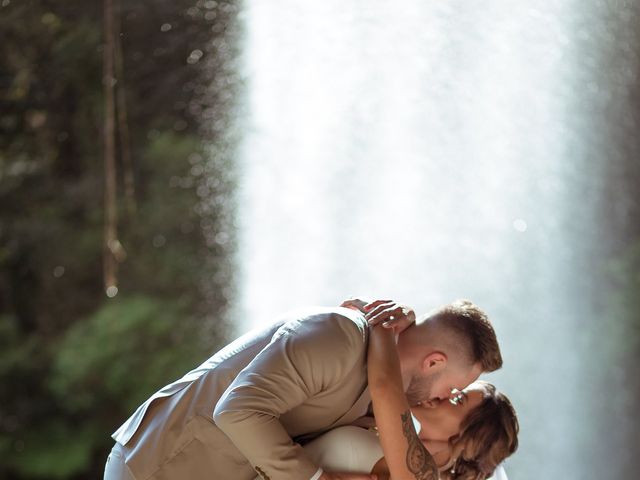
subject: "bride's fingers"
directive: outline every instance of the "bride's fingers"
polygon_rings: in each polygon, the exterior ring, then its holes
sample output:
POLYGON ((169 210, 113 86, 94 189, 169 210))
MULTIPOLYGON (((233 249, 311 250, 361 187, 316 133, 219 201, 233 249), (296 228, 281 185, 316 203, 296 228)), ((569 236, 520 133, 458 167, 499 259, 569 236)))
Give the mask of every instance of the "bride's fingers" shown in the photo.
POLYGON ((375 316, 395 305, 395 303, 391 301, 379 301, 371 303, 365 306, 366 316, 369 317, 375 316))
POLYGON ((389 316, 392 315, 391 310, 394 306, 387 304, 383 304, 370 311, 366 312, 365 317, 370 324, 372 322, 376 324, 379 323, 389 316))
POLYGON ((396 304, 392 304, 391 306, 383 306, 386 308, 381 307, 375 311, 368 313, 365 317, 371 327, 381 323, 386 327, 391 327, 394 323, 405 317, 402 307, 396 304))
POLYGON ((390 300, 376 300, 372 302, 371 302, 364 306, 365 311, 368 311, 373 309, 381 305, 381 304, 385 304, 392 303, 392 301, 390 300))

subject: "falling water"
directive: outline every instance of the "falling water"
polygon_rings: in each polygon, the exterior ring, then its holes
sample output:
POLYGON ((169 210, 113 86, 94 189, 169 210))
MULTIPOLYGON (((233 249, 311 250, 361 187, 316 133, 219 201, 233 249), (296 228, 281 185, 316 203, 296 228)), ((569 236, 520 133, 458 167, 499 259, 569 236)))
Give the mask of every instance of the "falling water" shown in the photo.
MULTIPOLYGON (((625 408, 629 399, 610 402, 611 392, 623 386, 612 350, 600 349, 601 263, 611 240, 602 227, 603 204, 620 200, 605 197, 606 159, 625 157, 603 128, 611 104, 637 83, 632 9, 630 2, 543 2, 545 8, 522 1, 496 2, 359 2, 251 1, 243 15, 246 31, 243 72, 246 78, 248 121, 241 150, 240 199, 241 312, 247 327, 269 320, 283 310, 307 304, 336 304, 348 294, 388 297, 411 303, 419 313, 457 297, 469 297, 490 313, 502 344, 505 368, 489 377, 514 400, 521 423, 520 451, 506 464, 511 478, 621 478, 630 459, 613 445, 624 445, 631 424, 623 418, 604 417, 600 407, 625 408), (603 420, 613 435, 602 431, 603 420)), ((636 128, 630 112, 621 104, 614 114, 618 126, 632 132, 636 128)))

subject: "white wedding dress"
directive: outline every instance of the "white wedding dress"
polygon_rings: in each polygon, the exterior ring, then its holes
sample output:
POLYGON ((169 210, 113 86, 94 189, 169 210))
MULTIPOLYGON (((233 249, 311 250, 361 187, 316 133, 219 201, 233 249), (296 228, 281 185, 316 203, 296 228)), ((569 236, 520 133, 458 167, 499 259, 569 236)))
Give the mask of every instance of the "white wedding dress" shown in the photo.
MULTIPOLYGON (((303 446, 305 451, 314 462, 328 471, 332 471, 348 473, 370 473, 374 466, 384 455, 376 433, 370 430, 354 426, 344 426, 331 430, 303 446)), ((509 480, 503 467, 499 466, 490 480, 509 480)))

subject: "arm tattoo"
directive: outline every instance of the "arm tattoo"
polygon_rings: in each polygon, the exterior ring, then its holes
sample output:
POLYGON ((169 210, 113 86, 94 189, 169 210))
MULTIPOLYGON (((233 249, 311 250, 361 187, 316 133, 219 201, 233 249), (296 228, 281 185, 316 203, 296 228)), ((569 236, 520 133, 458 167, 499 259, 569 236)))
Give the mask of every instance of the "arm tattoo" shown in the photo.
POLYGON ((405 413, 401 414, 403 433, 406 438, 408 443, 408 447, 406 459, 406 463, 409 471, 415 475, 416 480, 439 480, 439 473, 433 457, 431 455, 421 442, 415 430, 409 409, 405 413))

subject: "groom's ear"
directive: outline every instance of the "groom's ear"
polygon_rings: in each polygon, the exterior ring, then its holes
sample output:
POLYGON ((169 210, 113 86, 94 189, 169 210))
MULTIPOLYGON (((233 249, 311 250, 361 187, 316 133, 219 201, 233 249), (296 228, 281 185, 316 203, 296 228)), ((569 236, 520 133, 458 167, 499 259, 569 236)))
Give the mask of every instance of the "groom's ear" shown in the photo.
POLYGON ((440 371, 444 369, 447 364, 447 356, 442 352, 436 351, 427 355, 423 360, 422 368, 423 372, 435 373, 440 371))

